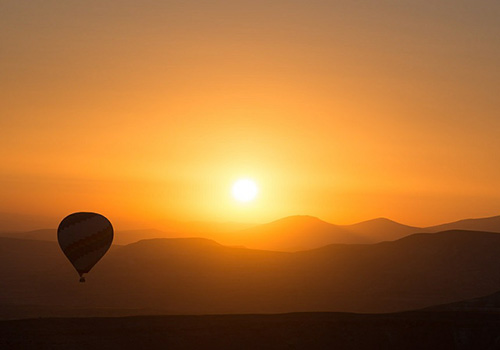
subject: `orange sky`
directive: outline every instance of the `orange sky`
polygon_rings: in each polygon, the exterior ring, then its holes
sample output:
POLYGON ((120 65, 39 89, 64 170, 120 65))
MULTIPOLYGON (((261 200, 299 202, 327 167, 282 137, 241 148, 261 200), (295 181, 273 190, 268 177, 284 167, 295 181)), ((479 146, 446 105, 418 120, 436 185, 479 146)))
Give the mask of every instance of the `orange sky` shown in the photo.
POLYGON ((500 3, 496 1, 302 1, 74 1, 70 0, 36 1, 0 1, 0 99, 0 214, 28 214, 46 218, 45 224, 54 227, 69 212, 85 210, 101 212, 119 227, 166 227, 168 220, 264 222, 295 214, 313 215, 333 223, 350 223, 382 216, 413 225, 429 225, 463 218, 500 215, 500 103, 498 97, 500 78, 500 3), (261 188, 258 199, 242 206, 230 197, 231 183, 243 176, 254 178, 261 188))

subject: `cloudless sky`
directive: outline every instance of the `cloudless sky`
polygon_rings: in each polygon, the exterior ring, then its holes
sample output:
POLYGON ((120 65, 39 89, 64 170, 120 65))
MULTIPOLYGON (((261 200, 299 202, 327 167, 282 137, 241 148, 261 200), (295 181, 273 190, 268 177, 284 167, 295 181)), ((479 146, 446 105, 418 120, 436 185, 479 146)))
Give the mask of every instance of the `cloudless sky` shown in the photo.
POLYGON ((259 1, 147 1, 0 0, 0 212, 8 215, 16 213, 45 217, 53 228, 69 212, 85 210, 101 212, 123 227, 163 227, 171 220, 264 222, 295 214, 313 215, 334 223, 350 223, 382 216, 413 225, 429 225, 463 218, 500 215, 500 20, 500 2, 495 0, 379 1, 259 1), (230 196, 231 184, 240 177, 254 178, 261 188, 256 201, 238 205, 230 196))

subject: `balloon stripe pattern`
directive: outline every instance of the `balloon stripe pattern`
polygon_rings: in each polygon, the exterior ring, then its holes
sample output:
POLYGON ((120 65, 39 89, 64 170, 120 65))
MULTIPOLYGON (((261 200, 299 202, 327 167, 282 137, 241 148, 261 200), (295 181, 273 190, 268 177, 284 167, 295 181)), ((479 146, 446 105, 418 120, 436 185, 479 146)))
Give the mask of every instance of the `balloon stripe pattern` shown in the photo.
MULTIPOLYGON (((83 259, 88 259, 92 257, 86 255, 98 255, 102 256, 108 249, 109 235, 112 230, 111 228, 108 228, 95 234, 78 241, 68 246, 65 252, 66 255, 70 261, 75 261, 75 264, 81 265, 76 262, 83 259)), ((83 272, 87 273, 93 266, 86 265, 82 263, 82 267, 79 272, 83 272)))
POLYGON ((85 273, 88 273, 92 268, 105 254, 111 245, 113 238, 113 228, 109 220, 99 214, 82 212, 72 214, 66 217, 60 224, 58 230, 58 241, 61 248, 66 256, 81 276, 85 273))

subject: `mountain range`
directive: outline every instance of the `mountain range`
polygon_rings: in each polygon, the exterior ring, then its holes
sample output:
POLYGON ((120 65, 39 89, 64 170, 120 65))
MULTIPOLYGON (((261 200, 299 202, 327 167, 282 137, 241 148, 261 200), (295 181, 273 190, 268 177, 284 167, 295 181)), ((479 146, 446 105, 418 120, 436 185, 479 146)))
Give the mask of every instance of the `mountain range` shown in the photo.
MULTIPOLYGON (((368 244, 395 240, 416 233, 422 233, 437 232, 449 230, 465 230, 495 232, 500 232, 500 216, 476 219, 470 219, 428 227, 417 227, 404 225, 385 218, 378 218, 351 225, 335 225, 310 216, 290 216, 266 224, 251 226, 243 224, 230 223, 226 224, 212 224, 197 222, 173 225, 170 230, 164 231, 149 229, 121 231, 115 232, 114 244, 125 245, 145 239, 162 238, 177 238, 200 237, 214 240, 225 245, 239 246, 256 249, 283 251, 297 251, 317 248, 330 244, 368 244)), ((56 229, 44 229, 24 232, 0 232, 0 236, 18 238, 51 241, 57 241, 56 229)))

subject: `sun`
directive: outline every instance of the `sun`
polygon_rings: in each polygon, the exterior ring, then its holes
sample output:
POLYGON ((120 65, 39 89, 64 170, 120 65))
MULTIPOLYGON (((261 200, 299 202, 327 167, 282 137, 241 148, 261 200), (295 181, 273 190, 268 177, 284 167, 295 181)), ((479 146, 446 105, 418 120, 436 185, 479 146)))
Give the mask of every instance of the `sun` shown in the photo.
POLYGON ((253 200, 257 196, 258 190, 257 184, 252 179, 243 178, 245 179, 240 179, 235 182, 232 187, 232 194, 234 198, 238 201, 243 202, 247 202, 253 200))

